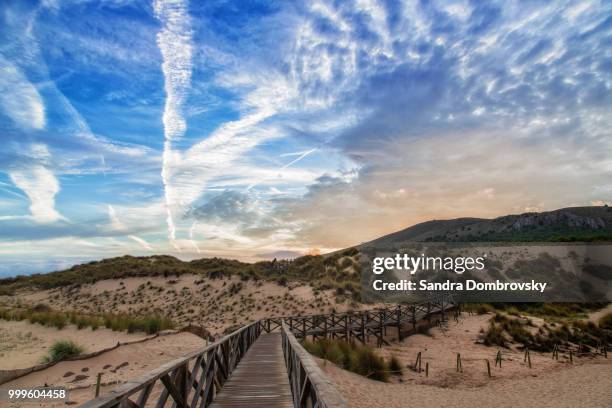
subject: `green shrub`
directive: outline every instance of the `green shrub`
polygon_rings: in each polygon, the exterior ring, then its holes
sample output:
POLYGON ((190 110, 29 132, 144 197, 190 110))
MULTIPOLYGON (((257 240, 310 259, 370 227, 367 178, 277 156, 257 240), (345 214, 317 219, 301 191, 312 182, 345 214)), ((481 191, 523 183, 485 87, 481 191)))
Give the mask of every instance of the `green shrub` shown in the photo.
POLYGON ((505 347, 507 346, 505 337, 504 336, 504 331, 502 327, 493 323, 491 323, 489 327, 483 335, 483 340, 485 345, 490 346, 498 346, 505 347))
POLYGON ((389 360, 388 366, 391 373, 392 373, 396 375, 401 375, 403 371, 403 368, 400 361, 399 360, 396 356, 392 355, 389 360))
POLYGON ((495 311, 495 309, 492 305, 485 303, 470 303, 463 305, 463 310, 481 315, 488 313, 491 313, 495 311))
POLYGON ((351 356, 351 360, 350 371, 354 372, 374 380, 384 381, 388 381, 388 368, 383 358, 379 356, 370 348, 366 346, 362 346, 357 348, 351 356))
POLYGON ((56 341, 49 350, 49 355, 43 358, 43 362, 47 362, 58 361, 62 360, 82 354, 84 350, 81 346, 71 341, 56 341))
POLYGON ((612 330, 612 313, 609 313, 604 316, 600 318, 598 323, 599 323, 600 328, 610 330, 612 330))
MULTIPOLYGON (((303 344, 305 349, 312 354, 329 361, 348 370, 375 380, 384 381, 388 381, 389 372, 389 368, 384 359, 376 354, 374 350, 367 346, 334 339, 322 339, 315 342, 305 341, 303 344)), ((401 367, 395 367, 392 371, 401 373, 401 367)), ((394 364, 401 366, 396 358, 394 364)))
POLYGON ((170 329, 174 326, 172 321, 166 317, 155 315, 140 317, 136 317, 123 314, 118 315, 108 314, 104 316, 104 326, 114 331, 128 331, 128 333, 140 332, 144 332, 148 334, 154 334, 160 331, 170 329))

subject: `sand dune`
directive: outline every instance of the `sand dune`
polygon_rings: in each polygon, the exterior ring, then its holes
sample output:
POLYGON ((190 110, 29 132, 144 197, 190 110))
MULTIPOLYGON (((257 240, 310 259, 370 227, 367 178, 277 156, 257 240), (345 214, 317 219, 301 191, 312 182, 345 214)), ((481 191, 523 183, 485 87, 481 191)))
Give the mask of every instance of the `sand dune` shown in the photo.
MULTIPOLYGON (((189 333, 179 333, 160 337, 141 343, 122 346, 99 356, 84 360, 70 361, 64 361, 44 370, 27 375, 2 385, 3 388, 20 387, 34 387, 47 385, 65 387, 70 390, 70 401, 81 403, 94 397, 94 386, 97 374, 102 372, 102 393, 107 392, 118 384, 137 377, 167 362, 205 346, 206 342, 202 339, 189 333)), ((22 403, 13 406, 28 406, 37 404, 28 404, 22 403)), ((54 406, 65 406, 62 401, 54 406)), ((46 407, 54 405, 45 404, 46 407)))
POLYGON ((463 314, 458 322, 451 321, 444 330, 436 328, 430 330, 430 335, 413 335, 398 343, 383 348, 377 351, 385 357, 396 356, 404 367, 413 365, 418 352, 422 351, 423 369, 426 363, 430 364, 429 378, 407 367, 401 379, 393 377, 389 383, 374 381, 339 368, 330 363, 319 359, 319 364, 350 402, 352 407, 404 407, 417 404, 422 407, 547 407, 612 407, 612 360, 601 357, 576 357, 571 365, 566 355, 561 355, 559 361, 553 360, 550 353, 531 352, 532 369, 524 361, 524 352, 516 348, 502 349, 504 359, 501 369, 494 366, 495 355, 498 349, 476 343, 480 328, 485 327, 492 315, 470 316, 463 314), (456 353, 461 353, 463 372, 456 373, 456 353), (485 358, 491 362, 493 378, 488 378, 485 358))
POLYGON ((6 321, 0 319, 0 370, 5 370, 30 367, 41 363, 42 358, 48 353, 48 349, 52 343, 58 340, 68 340, 73 341, 84 347, 86 354, 111 347, 118 343, 130 342, 147 337, 146 333, 139 333, 129 334, 125 332, 114 332, 105 328, 100 328, 94 331, 89 328, 79 330, 74 326, 70 325, 60 330, 52 327, 47 327, 37 324, 32 324, 26 321, 6 321))
POLYGON ((612 363, 608 361, 599 361, 534 377, 528 374, 520 378, 490 381, 487 385, 468 389, 445 388, 437 386, 414 384, 392 384, 373 381, 328 364, 324 368, 342 393, 349 401, 351 407, 360 408, 397 408, 410 406, 458 408, 471 407, 522 408, 533 408, 537 407, 564 408, 586 407, 593 408, 608 408, 612 406, 612 363))

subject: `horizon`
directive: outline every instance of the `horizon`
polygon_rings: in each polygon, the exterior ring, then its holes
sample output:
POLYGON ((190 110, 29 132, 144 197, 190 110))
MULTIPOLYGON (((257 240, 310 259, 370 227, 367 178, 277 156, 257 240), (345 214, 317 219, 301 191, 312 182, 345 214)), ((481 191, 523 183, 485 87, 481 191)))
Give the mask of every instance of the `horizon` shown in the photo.
MULTIPOLYGON (((4 271, 0 270, 0 279, 23 277, 39 274, 46 274, 63 271, 74 266, 83 265, 92 262, 98 262, 110 259, 119 258, 127 256, 142 257, 167 256, 173 257, 181 261, 186 262, 202 259, 218 258, 223 259, 234 260, 249 264, 260 262, 275 260, 293 260, 300 257, 308 255, 327 255, 352 248, 358 247, 370 241, 363 241, 325 253, 296 253, 292 251, 288 251, 278 250, 274 255, 266 257, 262 256, 251 259, 242 259, 227 257, 222 257, 212 254, 205 256, 195 256, 181 257, 180 254, 172 253, 160 253, 136 254, 125 253, 102 258, 81 259, 72 263, 65 260, 61 267, 53 269, 41 271, 34 271, 27 269, 21 273, 17 272, 3 274, 4 271)), ((457 220, 458 219, 431 219, 396 230, 384 234, 374 238, 374 240, 381 239, 387 236, 407 230, 426 222, 441 222, 457 220)), ((596 206, 588 206, 584 207, 571 207, 561 208, 543 212, 553 212, 578 208, 596 208, 596 206)), ((492 221, 498 218, 483 218, 472 216, 463 217, 463 218, 492 221)), ((537 212, 526 212, 519 214, 506 214, 502 216, 517 216, 526 214, 539 213, 537 212)))
POLYGON ((612 68, 609 42, 611 5, 601 1, 481 4, 467 1, 386 4, 368 0, 340 3, 261 2, 131 1, 64 1, 4 3, 0 8, 0 129, 5 147, 0 152, 0 277, 60 270, 80 263, 123 255, 145 256, 164 253, 184 260, 217 256, 251 262, 276 257, 330 252, 362 243, 425 221, 475 216, 487 218, 526 212, 612 203, 612 68))

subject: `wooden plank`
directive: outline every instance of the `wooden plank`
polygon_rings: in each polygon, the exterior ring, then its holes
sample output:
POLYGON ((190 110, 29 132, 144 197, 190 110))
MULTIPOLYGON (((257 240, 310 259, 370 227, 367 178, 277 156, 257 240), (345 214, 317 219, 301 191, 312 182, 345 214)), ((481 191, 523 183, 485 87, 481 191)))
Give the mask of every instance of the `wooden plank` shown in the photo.
POLYGON ((283 357, 281 343, 281 335, 278 331, 261 335, 245 355, 212 403, 211 407, 215 408, 236 407, 252 407, 293 408, 292 396, 287 371, 283 357))

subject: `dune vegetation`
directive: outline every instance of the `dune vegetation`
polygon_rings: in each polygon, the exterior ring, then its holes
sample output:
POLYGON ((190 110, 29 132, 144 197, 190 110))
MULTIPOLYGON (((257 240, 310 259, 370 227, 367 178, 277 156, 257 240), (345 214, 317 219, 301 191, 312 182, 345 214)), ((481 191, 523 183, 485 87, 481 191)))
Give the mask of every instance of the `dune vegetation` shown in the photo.
POLYGON ((401 375, 402 371, 401 365, 398 359, 393 356, 387 361, 376 353, 371 347, 364 345, 337 339, 321 339, 316 341, 304 341, 303 344, 305 349, 312 354, 320 358, 330 361, 338 366, 355 373, 374 380, 383 381, 388 381, 390 374, 401 375))
POLYGON ((100 315, 94 315, 82 314, 74 312, 62 312, 53 310, 48 306, 44 304, 39 304, 30 308, 0 308, 0 319, 20 321, 25 320, 33 324, 38 324, 49 327, 54 327, 61 330, 69 324, 73 324, 79 329, 90 328, 94 331, 100 327, 105 327, 114 331, 126 331, 129 333, 140 332, 144 332, 148 334, 153 334, 163 330, 171 329, 175 326, 171 320, 163 316, 156 315, 134 316, 126 314, 119 314, 107 313, 100 315))
POLYGON ((84 352, 84 348, 77 344, 71 341, 57 341, 53 343, 49 350, 49 354, 43 358, 43 363, 59 361, 72 357, 78 356, 84 352))

